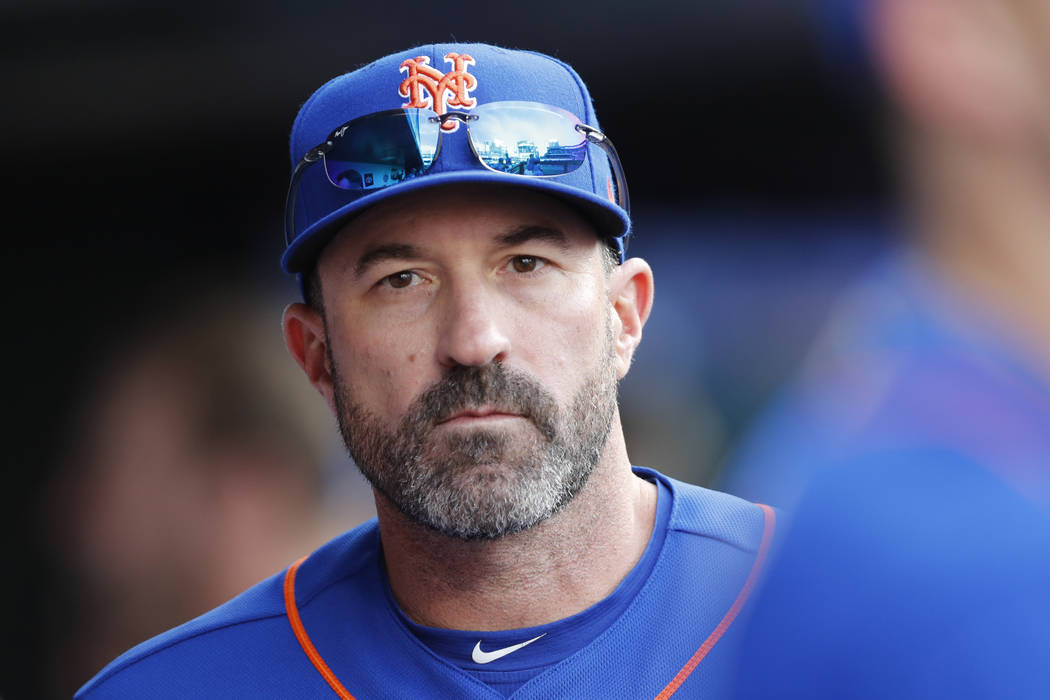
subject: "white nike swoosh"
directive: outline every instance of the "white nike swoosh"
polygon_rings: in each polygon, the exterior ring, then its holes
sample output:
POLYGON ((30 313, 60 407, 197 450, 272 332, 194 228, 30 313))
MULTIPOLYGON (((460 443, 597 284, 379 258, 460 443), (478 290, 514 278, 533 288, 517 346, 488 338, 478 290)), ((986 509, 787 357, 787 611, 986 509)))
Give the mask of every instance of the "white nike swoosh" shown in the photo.
POLYGON ((486 664, 501 658, 522 648, 546 635, 546 632, 534 638, 518 644, 513 645, 497 650, 486 652, 481 649, 481 640, 478 641, 472 652, 472 659, 475 663, 482 664, 486 664))

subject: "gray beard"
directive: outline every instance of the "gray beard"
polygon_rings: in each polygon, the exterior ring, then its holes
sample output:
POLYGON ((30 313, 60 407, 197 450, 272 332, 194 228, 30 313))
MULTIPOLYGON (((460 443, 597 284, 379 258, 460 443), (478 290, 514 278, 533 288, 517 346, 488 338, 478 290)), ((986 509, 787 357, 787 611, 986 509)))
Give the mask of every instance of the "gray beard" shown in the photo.
POLYGON ((605 350, 593 374, 583 381, 570 404, 564 408, 537 382, 525 373, 494 363, 481 367, 457 366, 415 400, 395 430, 388 430, 379 418, 355 402, 330 356, 338 423, 345 445, 364 476, 409 519, 442 534, 464 540, 495 539, 528 529, 554 515, 580 492, 601 456, 610 431, 617 400, 617 381, 613 360, 614 347, 610 327, 605 350), (453 430, 434 437, 433 427, 458 411, 484 406, 526 417, 533 428, 525 432, 496 429, 453 430))

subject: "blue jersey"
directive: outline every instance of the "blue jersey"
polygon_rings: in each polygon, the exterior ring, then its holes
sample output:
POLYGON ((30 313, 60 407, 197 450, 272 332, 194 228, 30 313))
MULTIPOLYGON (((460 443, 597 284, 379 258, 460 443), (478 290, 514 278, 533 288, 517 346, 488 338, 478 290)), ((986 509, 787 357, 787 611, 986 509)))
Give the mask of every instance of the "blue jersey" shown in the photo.
POLYGON ((789 522, 744 630, 733 700, 839 700, 992 700, 1046 700, 1050 690, 1050 516, 984 465, 949 450, 909 450, 877 452, 836 465, 814 475, 789 522))
MULTIPOLYGON (((339 537, 296 564, 217 609, 134 648, 114 661, 79 691, 77 698, 313 698, 500 698, 508 696, 429 647, 397 608, 385 578, 377 523, 373 521, 339 537)), ((636 474, 659 484, 665 506, 646 553, 653 552, 643 579, 619 612, 578 649, 515 688, 509 698, 719 697, 732 678, 732 658, 741 627, 732 623, 744 607, 760 571, 775 528, 773 511, 724 494, 671 480, 651 470, 636 468, 636 474)), ((601 604, 580 614, 584 622, 601 604)), ((532 638, 531 630, 521 630, 522 642, 532 638)))
POLYGON ((993 313, 941 282, 922 261, 900 252, 875 269, 848 295, 807 362, 803 372, 774 402, 726 469, 725 489, 742 497, 767 503, 790 512, 811 476, 830 465, 863 458, 880 451, 950 451, 986 468, 1030 501, 1050 509, 1050 389, 1038 362, 993 313))
POLYGON ((940 283, 919 261, 899 256, 878 270, 856 290, 798 382, 781 398, 740 457, 729 481, 746 495, 763 497, 788 511, 788 528, 754 609, 741 651, 736 700, 767 698, 943 699, 1050 698, 1050 425, 1050 394, 1035 364, 994 318, 940 283))

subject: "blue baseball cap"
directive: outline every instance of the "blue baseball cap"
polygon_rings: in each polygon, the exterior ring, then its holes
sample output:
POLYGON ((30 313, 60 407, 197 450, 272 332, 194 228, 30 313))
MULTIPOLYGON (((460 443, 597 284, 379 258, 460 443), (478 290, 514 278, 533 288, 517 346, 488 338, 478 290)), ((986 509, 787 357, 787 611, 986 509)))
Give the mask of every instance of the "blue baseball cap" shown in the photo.
MULTIPOLYGON (((467 111, 491 102, 524 101, 549 105, 571 113, 586 126, 599 127, 585 83, 569 65, 543 54, 479 44, 433 44, 396 53, 329 81, 315 92, 300 109, 291 132, 290 155, 293 168, 337 128, 354 118, 407 107, 426 107, 441 115, 448 110, 467 111)), ((532 177, 490 170, 472 150, 465 128, 441 134, 442 145, 434 161, 423 174, 376 189, 352 192, 333 185, 322 167, 304 168, 293 193, 295 204, 281 265, 288 274, 307 271, 328 241, 350 217, 379 202, 423 188, 461 183, 490 183, 525 188, 555 196, 579 210, 622 257, 630 227, 629 213, 615 202, 614 185, 618 185, 605 150, 588 140, 585 160, 576 170, 552 177, 532 177)))

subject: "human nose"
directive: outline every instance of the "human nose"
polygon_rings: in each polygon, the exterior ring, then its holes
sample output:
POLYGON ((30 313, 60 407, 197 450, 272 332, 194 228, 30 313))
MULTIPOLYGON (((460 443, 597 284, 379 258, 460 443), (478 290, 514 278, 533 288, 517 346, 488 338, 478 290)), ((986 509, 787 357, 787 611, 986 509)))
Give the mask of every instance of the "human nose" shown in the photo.
POLYGON ((458 365, 469 366, 482 366, 491 362, 504 361, 510 350, 509 338, 503 326, 507 321, 506 314, 483 281, 459 285, 450 292, 439 343, 439 363, 448 368, 458 365))

